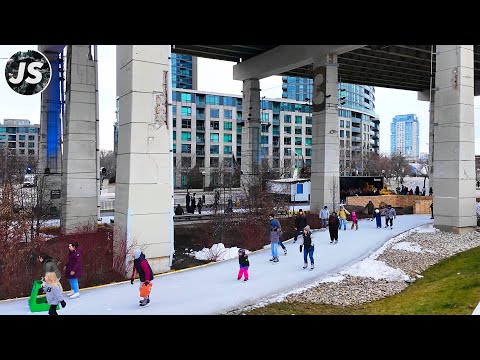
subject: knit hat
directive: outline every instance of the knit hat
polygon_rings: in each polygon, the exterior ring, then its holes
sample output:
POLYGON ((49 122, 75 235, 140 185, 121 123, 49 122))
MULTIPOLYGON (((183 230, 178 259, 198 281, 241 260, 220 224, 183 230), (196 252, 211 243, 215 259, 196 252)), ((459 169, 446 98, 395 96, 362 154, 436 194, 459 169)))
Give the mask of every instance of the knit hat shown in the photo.
POLYGON ((134 250, 134 259, 138 259, 139 258, 141 254, 141 250, 137 248, 137 249, 134 250))
POLYGON ((308 225, 304 227, 304 230, 307 230, 309 233, 310 229, 310 226, 308 225))
POLYGON ((375 212, 378 213, 379 213, 379 209, 375 209, 375 212))

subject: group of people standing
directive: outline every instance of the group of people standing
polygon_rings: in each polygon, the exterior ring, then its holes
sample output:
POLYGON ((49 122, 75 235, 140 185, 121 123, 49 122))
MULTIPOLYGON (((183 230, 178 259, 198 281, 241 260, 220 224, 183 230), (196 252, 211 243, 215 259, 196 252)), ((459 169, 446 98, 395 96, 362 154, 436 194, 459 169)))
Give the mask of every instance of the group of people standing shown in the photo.
MULTIPOLYGON (((59 315, 55 310, 60 303, 64 308, 66 305, 63 294, 63 289, 60 280, 62 275, 55 260, 49 255, 45 253, 39 254, 37 259, 42 265, 42 275, 41 279, 42 283, 42 290, 46 295, 47 302, 50 306, 49 311, 49 315, 59 315)), ((65 275, 70 284, 71 291, 65 295, 72 299, 80 296, 78 278, 83 275, 83 267, 78 242, 75 241, 68 244, 69 251, 67 263, 64 267, 65 275)))

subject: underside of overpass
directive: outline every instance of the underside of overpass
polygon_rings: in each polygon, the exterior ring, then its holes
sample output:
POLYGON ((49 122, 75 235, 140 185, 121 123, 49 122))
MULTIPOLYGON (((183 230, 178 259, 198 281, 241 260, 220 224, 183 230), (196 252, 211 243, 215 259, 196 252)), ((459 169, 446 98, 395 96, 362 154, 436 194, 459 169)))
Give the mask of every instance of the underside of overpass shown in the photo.
MULTIPOLYGON (((435 74, 436 59, 435 54, 432 58, 432 45, 368 45, 357 49, 338 55, 338 75, 341 82, 415 91, 423 91, 429 89, 431 73, 435 74)), ((201 57, 234 62, 242 62, 271 50, 280 45, 172 45, 172 52, 201 57)), ((294 76, 312 78, 313 64, 308 64, 277 75, 294 76)), ((476 82, 480 80, 480 45, 474 45, 474 59, 475 69, 474 74, 476 82)), ((433 52, 435 53, 437 47, 433 44, 433 52)), ((435 87, 435 81, 433 77, 433 87, 435 87)))

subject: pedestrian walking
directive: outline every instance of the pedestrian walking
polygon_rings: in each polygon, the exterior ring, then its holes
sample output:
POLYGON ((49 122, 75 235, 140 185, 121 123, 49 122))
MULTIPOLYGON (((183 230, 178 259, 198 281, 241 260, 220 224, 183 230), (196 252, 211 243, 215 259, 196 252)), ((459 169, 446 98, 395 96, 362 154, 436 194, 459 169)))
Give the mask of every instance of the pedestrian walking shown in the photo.
POLYGON ((201 198, 200 198, 197 205, 199 215, 200 213, 201 215, 201 211, 203 206, 203 202, 201 198))
POLYGON ((248 281, 249 280, 249 276, 248 271, 250 265, 249 262, 248 256, 246 253, 245 249, 240 249, 238 250, 238 254, 239 264, 240 268, 237 276, 237 280, 240 280, 244 275, 244 281, 248 281))
POLYGON ((431 216, 430 220, 431 219, 434 219, 433 208, 433 201, 430 206, 431 216))
POLYGON ((373 221, 375 217, 374 210, 374 205, 372 201, 370 200, 365 207, 366 213, 372 218, 369 220, 373 221))

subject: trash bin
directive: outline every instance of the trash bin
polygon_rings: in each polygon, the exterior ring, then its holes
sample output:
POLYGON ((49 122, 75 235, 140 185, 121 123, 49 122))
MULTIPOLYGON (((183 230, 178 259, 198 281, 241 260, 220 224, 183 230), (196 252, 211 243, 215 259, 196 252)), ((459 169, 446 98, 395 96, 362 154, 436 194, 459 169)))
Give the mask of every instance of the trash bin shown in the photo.
MULTIPOLYGON (((42 287, 42 282, 39 280, 34 280, 30 297, 28 302, 29 304, 30 310, 31 312, 35 312, 48 311, 50 307, 51 306, 47 303, 46 296, 47 295, 43 295, 39 296, 38 293, 39 291, 42 287)), ((60 308, 58 304, 57 306, 57 310, 61 309, 60 308)))

